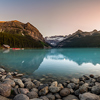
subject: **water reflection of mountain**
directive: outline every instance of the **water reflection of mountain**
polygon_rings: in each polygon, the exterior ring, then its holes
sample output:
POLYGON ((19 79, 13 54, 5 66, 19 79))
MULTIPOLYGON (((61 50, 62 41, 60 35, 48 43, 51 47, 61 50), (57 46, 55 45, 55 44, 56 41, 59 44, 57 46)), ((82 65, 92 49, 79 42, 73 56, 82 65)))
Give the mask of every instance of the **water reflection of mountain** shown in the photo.
POLYGON ((49 58, 52 59, 59 60, 57 59, 61 60, 68 59, 73 61, 80 65, 83 63, 91 63, 95 65, 98 63, 99 65, 100 63, 100 49, 98 48, 80 48, 76 49, 51 49, 51 51, 47 54, 46 58, 49 59, 49 58))
POLYGON ((5 54, 1 52, 0 53, 0 64, 4 65, 5 67, 9 67, 13 70, 16 69, 22 72, 32 73, 36 70, 38 69, 44 58, 46 53, 48 52, 45 50, 24 50, 22 51, 10 51, 10 52, 5 54))

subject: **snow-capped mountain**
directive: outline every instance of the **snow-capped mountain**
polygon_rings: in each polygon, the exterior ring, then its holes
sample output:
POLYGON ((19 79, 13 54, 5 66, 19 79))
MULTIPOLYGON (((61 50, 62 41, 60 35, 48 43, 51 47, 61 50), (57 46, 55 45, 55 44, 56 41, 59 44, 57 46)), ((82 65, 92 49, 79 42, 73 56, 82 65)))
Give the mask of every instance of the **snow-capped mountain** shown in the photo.
POLYGON ((45 41, 49 44, 53 46, 55 46, 60 42, 66 39, 67 39, 68 36, 53 36, 49 37, 45 37, 45 41))

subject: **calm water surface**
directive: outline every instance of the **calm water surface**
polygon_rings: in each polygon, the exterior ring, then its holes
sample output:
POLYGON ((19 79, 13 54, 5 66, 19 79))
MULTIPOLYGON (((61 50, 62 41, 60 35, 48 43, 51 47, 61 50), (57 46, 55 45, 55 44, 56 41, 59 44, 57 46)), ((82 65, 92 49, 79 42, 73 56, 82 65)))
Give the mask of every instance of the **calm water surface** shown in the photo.
POLYGON ((33 49, 24 50, 12 51, 14 50, 6 51, 0 50, 0 65, 4 66, 10 70, 11 71, 19 70, 19 72, 24 73, 25 73, 30 76, 36 79, 39 79, 44 78, 43 81, 51 81, 53 78, 53 80, 64 81, 70 78, 75 77, 77 78, 85 74, 91 74, 100 75, 100 48, 78 48, 80 49, 74 48, 76 49, 33 49))

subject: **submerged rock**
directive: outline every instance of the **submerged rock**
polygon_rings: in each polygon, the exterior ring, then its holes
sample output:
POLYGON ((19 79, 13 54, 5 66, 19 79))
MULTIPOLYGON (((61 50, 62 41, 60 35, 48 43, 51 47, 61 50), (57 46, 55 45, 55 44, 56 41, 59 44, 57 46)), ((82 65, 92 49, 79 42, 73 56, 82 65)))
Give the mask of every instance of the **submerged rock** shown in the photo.
POLYGON ((70 80, 72 81, 70 82, 78 84, 79 83, 79 79, 74 78, 70 80))

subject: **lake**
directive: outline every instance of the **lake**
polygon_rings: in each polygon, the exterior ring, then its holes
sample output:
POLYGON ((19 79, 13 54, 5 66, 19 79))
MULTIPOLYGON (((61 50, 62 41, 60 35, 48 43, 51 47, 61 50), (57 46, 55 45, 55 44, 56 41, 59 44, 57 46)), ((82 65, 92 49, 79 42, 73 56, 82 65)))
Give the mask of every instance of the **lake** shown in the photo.
POLYGON ((65 81, 74 77, 77 78, 85 74, 90 75, 88 74, 100 75, 100 48, 69 48, 67 49, 35 49, 17 50, 5 50, 7 51, 0 50, 0 65, 5 67, 11 71, 13 71, 17 70, 21 73, 24 73, 28 78, 28 76, 34 78, 38 80, 45 81, 51 81, 55 80, 60 81, 65 81))

